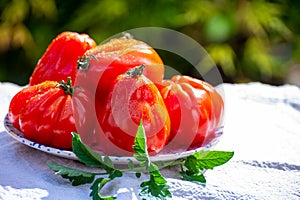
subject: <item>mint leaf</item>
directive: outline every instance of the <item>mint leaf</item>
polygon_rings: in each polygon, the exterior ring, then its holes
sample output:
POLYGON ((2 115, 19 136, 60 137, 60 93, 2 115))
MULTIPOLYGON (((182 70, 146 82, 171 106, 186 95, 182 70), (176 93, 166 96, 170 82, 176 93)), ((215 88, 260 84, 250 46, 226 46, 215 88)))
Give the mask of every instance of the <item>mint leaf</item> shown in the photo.
POLYGON ((87 146, 88 145, 83 144, 79 136, 74 132, 72 132, 73 137, 72 140, 72 147, 73 151, 80 161, 84 163, 85 165, 93 167, 97 167, 102 168, 109 174, 114 172, 115 171, 113 163, 111 160, 108 156, 105 156, 103 160, 102 157, 100 154, 100 153, 94 151, 87 146))
POLYGON ((137 178, 140 178, 141 177, 141 173, 140 172, 136 172, 135 174, 137 178))
POLYGON ((139 194, 142 199, 153 199, 162 200, 172 196, 169 190, 169 187, 166 180, 161 174, 158 167, 153 163, 152 163, 148 154, 147 148, 145 131, 141 120, 134 142, 133 149, 135 153, 134 156, 139 162, 140 166, 145 168, 146 171, 149 172, 150 176, 150 180, 142 182, 140 186, 141 186, 142 190, 139 194))
POLYGON ((147 148, 145 132, 144 128, 141 121, 136 134, 133 147, 132 147, 135 153, 134 156, 135 159, 139 161, 140 166, 149 166, 150 159, 149 158, 147 148))
POLYGON ((159 171, 152 171, 152 172, 150 175, 150 179, 149 181, 145 181, 140 185, 142 189, 140 193, 139 194, 142 199, 153 199, 162 200, 167 198, 171 198, 172 196, 169 190, 169 186, 165 183, 167 182, 164 178, 160 178, 162 177, 159 171))
POLYGON ((209 169, 213 169, 214 167, 222 165, 229 161, 233 156, 235 152, 214 151, 199 151, 190 156, 186 158, 184 165, 186 168, 186 170, 182 169, 183 170, 179 173, 183 176, 182 177, 184 180, 197 182, 203 183, 207 182, 203 174, 203 171, 209 169))
POLYGON ((102 158, 101 155, 96 152, 92 151, 87 145, 83 144, 80 138, 77 133, 73 132, 72 133, 73 136, 72 141, 72 149, 74 153, 78 158, 81 162, 88 166, 95 167, 99 167, 103 168, 102 158))
POLYGON ((90 188, 92 190, 90 194, 90 196, 91 196, 93 200, 113 200, 117 198, 113 196, 102 196, 100 193, 101 189, 105 186, 105 184, 112 180, 109 178, 99 178, 97 179, 96 179, 90 188))
POLYGON ((93 199, 94 200, 112 200, 117 198, 113 196, 105 196, 105 197, 100 194, 101 189, 106 185, 104 184, 106 184, 114 179, 122 176, 122 172, 118 170, 115 170, 114 172, 110 174, 108 178, 100 178, 96 179, 92 186, 89 188, 93 191, 91 191, 90 195, 93 199))
POLYGON ((169 190, 169 187, 166 180, 161 174, 158 168, 155 164, 151 163, 149 169, 150 176, 150 180, 142 182, 142 184, 140 185, 142 189, 140 193, 138 194, 140 195, 142 199, 155 199, 160 200, 168 198, 171 198, 172 196, 169 190))
POLYGON ((105 156, 103 160, 104 163, 110 168, 114 168, 114 165, 111 159, 107 156, 105 156))
POLYGON ((147 146, 146 141, 145 131, 142 123, 142 119, 139 126, 138 125, 138 129, 135 137, 133 148, 133 149, 135 153, 144 155, 148 154, 146 147, 147 146))
POLYGON ((205 184, 206 183, 206 179, 202 172, 198 172, 187 170, 185 171, 181 171, 180 173, 182 177, 182 179, 188 181, 192 182, 196 182, 205 184))
POLYGON ((192 169, 195 170, 213 169, 214 167, 222 165, 229 161, 233 156, 234 154, 234 152, 217 151, 199 151, 190 156, 186 159, 185 166, 187 166, 192 169))
POLYGON ((80 185, 82 184, 91 183, 94 181, 95 175, 94 173, 87 172, 75 169, 70 168, 50 162, 47 162, 47 164, 52 170, 56 172, 56 174, 60 175, 64 178, 69 180, 72 184, 74 186, 80 185))
POLYGON ((128 164, 128 168, 131 170, 135 169, 134 168, 134 164, 132 160, 129 160, 128 164))
POLYGON ((149 168, 153 168, 149 171, 151 176, 151 177, 156 184, 159 185, 165 184, 167 183, 166 179, 162 176, 159 170, 156 166, 155 164, 151 163, 151 167, 149 168))
POLYGON ((98 153, 90 149, 87 145, 83 144, 79 137, 77 133, 71 133, 73 134, 72 145, 73 151, 80 161, 89 166, 102 168, 106 171, 109 176, 108 178, 98 178, 93 184, 91 188, 91 192, 90 196, 92 196, 93 200, 100 200, 104 199, 107 200, 114 199, 116 198, 111 196, 105 197, 101 196, 100 192, 106 183, 114 179, 115 178, 120 177, 124 174, 119 170, 114 169, 114 167, 113 163, 110 158, 106 155, 102 160, 102 156, 98 153))
POLYGON ((179 159, 171 162, 157 162, 156 164, 151 162, 147 149, 147 144, 145 132, 143 125, 141 121, 136 134, 133 147, 134 152, 134 158, 139 162, 137 168, 131 160, 128 164, 129 169, 124 169, 120 170, 114 169, 114 165, 109 156, 102 157, 99 153, 94 151, 84 144, 82 142, 80 138, 76 133, 72 133, 73 137, 72 139, 73 151, 80 161, 88 166, 101 168, 105 170, 105 173, 93 173, 70 168, 49 162, 47 163, 49 167, 64 178, 69 180, 74 186, 87 183, 92 183, 90 196, 95 200, 112 200, 117 198, 114 196, 102 196, 101 193, 102 188, 108 183, 114 179, 122 176, 123 172, 134 171, 139 179, 142 171, 147 171, 150 177, 149 180, 145 181, 140 184, 141 188, 139 195, 142 199, 152 199, 161 200, 172 197, 167 184, 167 180, 162 176, 159 170, 160 168, 168 166, 181 165, 181 175, 184 180, 202 183, 206 182, 203 171, 219 166, 229 161, 233 156, 235 152, 213 151, 203 151, 197 152, 186 158, 179 159), (96 175, 109 175, 106 177, 101 177, 95 180, 96 175))
POLYGON ((109 176, 110 179, 112 180, 119 177, 122 177, 123 175, 122 171, 118 170, 115 170, 111 172, 109 176))

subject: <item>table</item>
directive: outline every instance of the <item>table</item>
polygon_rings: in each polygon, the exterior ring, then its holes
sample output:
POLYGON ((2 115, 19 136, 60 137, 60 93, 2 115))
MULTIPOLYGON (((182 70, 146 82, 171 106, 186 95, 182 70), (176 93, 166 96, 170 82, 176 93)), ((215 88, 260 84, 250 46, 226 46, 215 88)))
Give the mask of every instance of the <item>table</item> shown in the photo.
MULTIPOLYGON (((205 173, 207 183, 205 187, 197 184, 179 180, 175 169, 164 169, 162 172, 167 179, 174 199, 290 199, 300 199, 300 90, 297 86, 287 85, 277 87, 259 83, 248 83, 246 84, 223 84, 217 87, 223 90, 225 95, 226 113, 224 123, 224 133, 223 137, 216 147, 216 150, 234 151, 235 155, 229 162, 205 173)), ((3 120, 8 108, 9 102, 12 97, 22 87, 9 83, 0 83, 0 195, 0 199, 82 199, 89 199, 90 184, 74 187, 66 180, 54 174, 46 164, 47 160, 74 167, 83 167, 80 163, 36 150, 17 142, 7 134, 3 125, 3 120)), ((136 179, 134 174, 127 173, 121 178, 114 181, 105 188, 104 194, 117 193, 118 199, 138 199, 140 181, 148 177, 143 174, 140 180, 136 179)))

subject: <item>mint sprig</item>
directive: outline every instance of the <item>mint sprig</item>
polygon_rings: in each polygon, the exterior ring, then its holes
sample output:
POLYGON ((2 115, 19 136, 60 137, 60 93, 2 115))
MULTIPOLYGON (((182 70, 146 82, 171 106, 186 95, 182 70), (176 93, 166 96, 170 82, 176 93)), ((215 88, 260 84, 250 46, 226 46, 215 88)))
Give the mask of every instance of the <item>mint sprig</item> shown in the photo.
POLYGON ((204 171, 208 169, 213 169, 214 167, 222 165, 229 161, 233 156, 235 152, 214 151, 199 151, 190 156, 185 159, 184 166, 187 169, 182 168, 180 174, 181 174, 183 179, 189 181, 199 182, 202 183, 206 183, 206 180, 203 174, 204 171))
POLYGON ((49 167, 64 178, 69 179, 72 183, 72 185, 79 185, 87 183, 91 183, 94 182, 90 189, 91 189, 90 197, 94 200, 108 200, 117 198, 113 196, 107 196, 105 197, 100 194, 101 189, 109 182, 116 178, 120 177, 123 175, 122 171, 118 170, 114 168, 113 163, 107 155, 103 160, 102 156, 98 153, 90 149, 87 145, 83 144, 80 138, 77 133, 72 133, 73 136, 72 141, 73 152, 78 158, 81 162, 88 166, 100 168, 106 170, 102 173, 95 173, 69 168, 64 166, 49 162, 47 163, 49 167), (95 177, 98 175, 108 175, 108 178, 99 178, 94 181, 95 177))
POLYGON ((169 197, 171 198, 172 196, 170 190, 169 192, 169 187, 166 180, 161 174, 158 167, 152 162, 151 161, 147 150, 146 137, 144 128, 141 121, 134 141, 133 150, 135 151, 134 158, 139 161, 139 166, 144 167, 146 171, 150 174, 150 180, 142 182, 140 186, 141 186, 142 190, 139 194, 140 195, 142 199, 165 199, 169 197))
POLYGON ((84 184, 92 183, 90 196, 91 196, 93 200, 109 200, 116 199, 116 196, 102 196, 101 191, 105 185, 117 178, 122 177, 123 173, 131 171, 136 173, 136 177, 140 179, 141 173, 145 173, 149 174, 149 179, 140 184, 141 189, 139 196, 143 199, 164 199, 172 197, 167 181, 160 172, 160 168, 168 166, 181 165, 181 175, 183 180, 201 183, 207 182, 203 173, 206 170, 213 169, 214 167, 222 165, 230 160, 234 154, 233 152, 215 151, 199 151, 185 158, 174 161, 153 163, 151 160, 147 150, 147 144, 144 127, 141 121, 136 134, 133 147, 134 152, 134 157, 138 163, 136 167, 132 161, 129 161, 127 169, 117 170, 109 156, 102 156, 88 147, 87 145, 83 144, 78 134, 72 133, 73 136, 72 141, 73 152, 81 162, 88 166, 102 169, 105 171, 97 172, 90 172, 71 168, 51 162, 47 162, 47 165, 57 174, 64 178, 69 180, 73 186, 84 184))

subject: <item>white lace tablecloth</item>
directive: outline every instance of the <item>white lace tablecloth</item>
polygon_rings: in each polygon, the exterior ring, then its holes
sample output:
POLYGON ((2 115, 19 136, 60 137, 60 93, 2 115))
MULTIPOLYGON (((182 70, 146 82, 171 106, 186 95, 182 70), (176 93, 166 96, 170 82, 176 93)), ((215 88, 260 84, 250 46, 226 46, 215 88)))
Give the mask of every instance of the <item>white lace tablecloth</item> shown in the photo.
MULTIPOLYGON (((294 86, 287 85, 278 87, 255 83, 247 84, 222 84, 225 93, 226 111, 224 134, 216 149, 236 152, 231 161, 222 166, 216 168, 205 173, 207 181, 206 186, 179 180, 176 169, 164 169, 162 173, 166 176, 174 199, 277 199, 300 199, 300 89, 294 86)), ((20 87, 9 83, 0 83, 0 198, 5 200, 32 199, 89 199, 90 184, 74 187, 66 180, 54 174, 46 164, 47 160, 71 166, 82 167, 77 162, 52 155, 33 149, 18 142, 8 135, 3 125, 3 119, 6 114, 10 100, 15 93, 20 90, 20 87)), ((140 179, 136 179, 134 174, 126 174, 121 178, 117 179, 106 187, 104 193, 109 194, 117 193, 117 199, 138 199, 140 181, 148 177, 144 176, 140 179)))

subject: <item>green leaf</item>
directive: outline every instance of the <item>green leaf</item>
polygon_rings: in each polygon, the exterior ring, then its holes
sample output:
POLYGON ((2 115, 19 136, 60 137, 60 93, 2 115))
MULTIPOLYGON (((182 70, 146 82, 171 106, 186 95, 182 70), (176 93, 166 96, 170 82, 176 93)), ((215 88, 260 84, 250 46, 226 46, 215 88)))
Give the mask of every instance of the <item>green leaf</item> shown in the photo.
POLYGON ((205 184, 206 182, 205 176, 204 176, 202 172, 196 173, 195 173, 192 171, 187 170, 185 171, 181 171, 180 174, 182 175, 182 179, 188 181, 201 183, 205 184))
POLYGON ((162 185, 167 183, 166 179, 162 176, 159 170, 158 169, 156 170, 150 171, 151 178, 152 178, 154 183, 157 185, 162 185))
POLYGON ((107 178, 100 178, 96 179, 91 187, 90 186, 91 191, 90 196, 91 196, 93 200, 113 200, 117 198, 113 196, 102 196, 100 193, 101 189, 105 186, 105 184, 111 181, 113 179, 107 178))
POLYGON ((60 175, 64 178, 67 179, 71 182, 73 186, 75 186, 88 183, 92 183, 95 177, 95 174, 93 173, 83 171, 66 167, 61 165, 50 162, 47 162, 47 164, 52 170, 56 172, 56 174, 60 175))
MULTIPOLYGON (((134 142, 133 149, 135 153, 134 156, 139 162, 140 166, 145 168, 149 173, 150 175, 150 180, 142 182, 140 186, 141 186, 142 190, 139 194, 142 199, 153 199, 162 200, 172 196, 169 190, 169 187, 166 180, 161 174, 158 167, 153 163, 152 163, 148 154, 147 147, 145 131, 141 120, 134 142)), ((140 176, 140 173, 135 175, 140 176)))
POLYGON ((105 156, 103 162, 104 160, 104 162, 108 167, 113 168, 114 168, 114 166, 112 160, 107 156, 105 156))
POLYGON ((128 163, 128 168, 131 170, 135 169, 134 168, 134 164, 132 160, 131 159, 128 163))
POLYGON ((169 190, 169 186, 167 185, 167 181, 161 174, 158 168, 152 163, 151 162, 151 167, 149 167, 153 169, 156 168, 158 169, 149 171, 150 175, 150 180, 142 182, 140 186, 141 186, 142 189, 140 193, 139 194, 142 199, 162 199, 171 198, 172 196, 169 190))
MULTIPOLYGON (((184 159, 180 159, 176 161, 169 162, 159 162, 156 164, 151 162, 147 149, 147 145, 145 131, 141 120, 141 122, 138 128, 134 142, 133 149, 135 153, 134 156, 139 162, 140 167, 135 168, 134 164, 131 160, 128 164, 129 169, 136 172, 136 177, 140 179, 141 171, 146 171, 150 174, 150 179, 141 183, 141 190, 139 194, 142 199, 155 199, 159 200, 173 197, 172 196, 167 185, 167 180, 162 176, 159 170, 159 167, 174 165, 181 165, 182 167, 181 175, 184 180, 205 183, 206 181, 202 170, 212 169, 216 166, 222 165, 231 159, 234 153, 233 152, 213 151, 200 151, 184 159), (185 169, 182 168, 184 164, 185 169)), ((73 185, 78 185, 88 183, 92 183, 90 196, 95 200, 110 200, 117 198, 114 196, 101 196, 101 189, 108 183, 114 179, 122 176, 124 171, 125 172, 129 170, 119 170, 115 169, 112 161, 107 155, 103 158, 99 153, 95 152, 81 142, 80 138, 76 133, 72 133, 73 135, 72 143, 74 152, 81 162, 89 166, 98 167, 103 168, 107 173, 92 173, 70 168, 49 162, 47 163, 49 167, 64 178, 69 179, 73 185), (105 174, 109 176, 105 178, 101 177, 95 180, 94 181, 96 175, 103 175, 105 174)))
POLYGON ((169 190, 169 186, 166 184, 167 182, 161 175, 159 171, 158 170, 156 171, 152 171, 150 175, 150 180, 142 182, 140 186, 141 186, 142 189, 140 193, 139 194, 142 199, 152 199, 163 200, 167 198, 171 198, 172 196, 169 190))
POLYGON ((90 196, 92 196, 94 200, 99 199, 105 199, 107 200, 114 199, 116 198, 111 196, 105 197, 101 196, 100 192, 106 183, 114 179, 115 178, 120 177, 123 175, 122 171, 114 169, 114 166, 112 160, 107 156, 105 156, 102 160, 102 156, 98 153, 92 150, 87 146, 83 144, 79 137, 77 133, 72 133, 73 137, 72 142, 73 151, 80 161, 89 166, 102 168, 109 174, 108 178, 99 178, 95 181, 91 187, 92 192, 91 192, 90 196))
POLYGON ((98 153, 91 150, 87 145, 83 144, 79 136, 74 132, 72 132, 73 137, 72 140, 72 149, 74 153, 78 158, 78 159, 86 165, 88 166, 95 167, 99 167, 103 168, 103 164, 101 155, 98 153))
POLYGON ((136 172, 136 177, 139 178, 141 177, 141 173, 140 172, 136 172))
POLYGON ((135 153, 134 156, 134 158, 140 162, 141 166, 143 166, 148 165, 149 159, 147 148, 145 132, 144 128, 141 121, 136 134, 133 147, 132 147, 135 153))
POLYGON ((222 165, 229 161, 233 156, 234 154, 234 152, 214 151, 201 151, 197 152, 187 158, 185 164, 186 167, 195 171, 200 170, 209 169, 213 169, 214 167, 222 165))
POLYGON ((93 199, 94 200, 109 200, 116 199, 116 197, 112 196, 102 196, 100 192, 103 187, 109 182, 118 177, 120 177, 124 174, 122 172, 118 170, 114 170, 109 176, 108 178, 102 178, 102 177, 95 180, 91 187, 90 186, 91 191, 90 195, 93 199))
POLYGON ((100 194, 101 189, 109 182, 113 180, 115 178, 120 177, 122 176, 122 172, 118 170, 114 170, 109 176, 108 178, 100 178, 96 179, 90 189, 92 190, 90 194, 91 197, 92 195, 93 200, 112 200, 117 198, 113 196, 105 196, 105 197, 100 194))
POLYGON ((233 152, 215 151, 199 151, 190 156, 186 158, 184 165, 187 169, 188 170, 183 170, 179 173, 182 175, 182 179, 189 181, 204 183, 206 182, 206 180, 203 174, 203 170, 209 169, 213 169, 214 167, 219 166, 227 162, 232 158, 234 154, 233 152))
POLYGON ((112 181, 114 178, 122 177, 123 175, 122 171, 118 170, 114 170, 114 171, 110 173, 109 177, 112 181))

